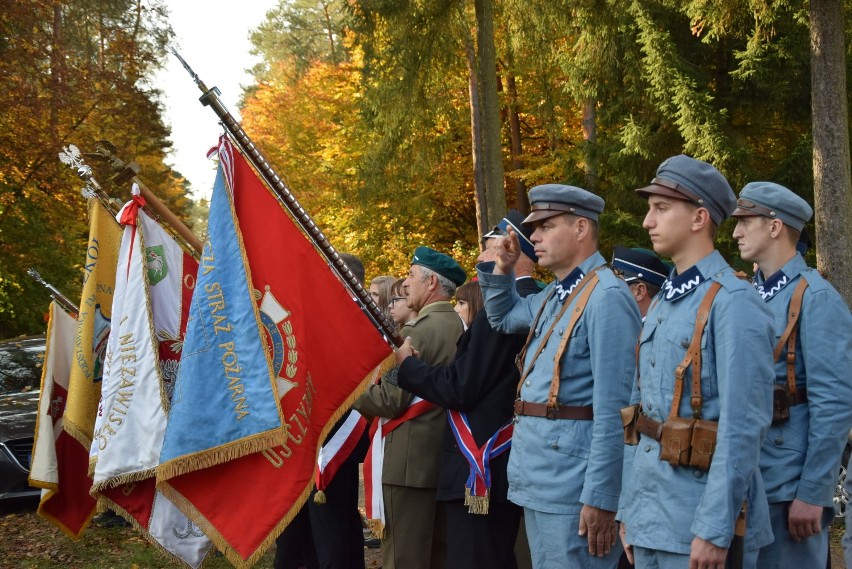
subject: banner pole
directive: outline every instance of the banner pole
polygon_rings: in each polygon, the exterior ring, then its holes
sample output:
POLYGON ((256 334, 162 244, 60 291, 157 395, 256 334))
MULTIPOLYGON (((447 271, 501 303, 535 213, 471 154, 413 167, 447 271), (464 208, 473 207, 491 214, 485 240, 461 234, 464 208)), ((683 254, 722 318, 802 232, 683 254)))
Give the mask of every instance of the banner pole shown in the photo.
POLYGON ((31 268, 27 270, 27 274, 34 280, 49 290, 51 296, 57 303, 67 314, 77 320, 79 313, 79 309, 73 302, 64 295, 53 285, 44 280, 40 274, 34 269, 31 268))
POLYGON ((329 263, 338 276, 354 294, 378 330, 391 342, 398 347, 402 344, 402 340, 392 323, 387 320, 368 292, 361 284, 310 216, 304 209, 290 190, 249 137, 219 99, 220 91, 215 85, 210 90, 174 48, 170 48, 171 52, 180 62, 203 93, 199 100, 205 106, 210 106, 219 118, 230 137, 239 147, 266 184, 275 194, 304 232, 329 263))
POLYGON ((120 205, 107 194, 93 176, 92 168, 83 160, 83 156, 103 161, 109 162, 118 173, 112 180, 118 184, 131 180, 139 186, 142 197, 147 201, 143 209, 148 215, 156 220, 175 240, 184 251, 198 260, 202 252, 203 244, 180 219, 137 178, 138 166, 134 164, 127 165, 114 156, 115 149, 108 141, 100 140, 95 153, 83 153, 74 145, 66 146, 59 154, 60 161, 77 171, 78 176, 87 183, 81 193, 86 199, 96 197, 115 218, 120 210, 120 205))

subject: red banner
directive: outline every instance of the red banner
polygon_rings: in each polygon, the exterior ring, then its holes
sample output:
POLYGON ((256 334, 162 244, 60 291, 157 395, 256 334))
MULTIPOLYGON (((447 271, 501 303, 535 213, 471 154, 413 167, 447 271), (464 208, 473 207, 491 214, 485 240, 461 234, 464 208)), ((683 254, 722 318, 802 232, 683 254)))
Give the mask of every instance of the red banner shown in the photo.
POLYGON ((223 139, 219 152, 228 188, 232 193, 255 296, 266 333, 266 347, 275 373, 282 411, 288 431, 287 438, 274 448, 172 478, 159 486, 206 533, 236 566, 250 566, 260 557, 300 509, 313 484, 319 443, 371 379, 373 370, 389 357, 391 349, 324 260, 292 221, 275 195, 267 188, 244 157, 227 139, 223 139))

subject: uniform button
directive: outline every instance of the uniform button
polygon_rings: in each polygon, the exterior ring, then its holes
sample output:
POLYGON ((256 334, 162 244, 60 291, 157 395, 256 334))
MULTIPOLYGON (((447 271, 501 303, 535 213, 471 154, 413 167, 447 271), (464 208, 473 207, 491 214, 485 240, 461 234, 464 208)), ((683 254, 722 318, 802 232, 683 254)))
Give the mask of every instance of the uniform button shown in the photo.
POLYGON ((518 424, 520 421, 520 416, 516 415, 513 418, 513 422, 514 424, 518 424))
POLYGON ((693 477, 697 479, 699 479, 703 477, 704 473, 703 471, 696 469, 694 469, 693 472, 693 477))
POLYGON ((644 448, 645 453, 650 452, 651 448, 651 446, 650 445, 646 445, 644 448))
POLYGON ((648 405, 647 403, 647 407, 646 405, 648 411, 654 410, 653 409, 653 405, 649 403, 648 405))
POLYGON ((535 335, 537 338, 540 334, 540 329, 536 329, 535 331, 535 335))
POLYGON ((564 331, 565 330, 560 328, 558 331, 558 335, 561 336, 563 335, 564 331))
POLYGON ((681 346, 686 349, 687 348, 689 347, 689 340, 687 339, 682 339, 681 342, 681 346))
POLYGON ((650 359, 650 365, 653 367, 655 367, 655 358, 653 355, 650 359))
POLYGON ((551 446, 552 449, 557 450, 559 449, 559 445, 556 443, 552 443, 551 446))
POLYGON ((662 323, 663 320, 662 317, 658 316, 657 318, 657 322, 660 323, 662 323))
POLYGON ((527 386, 531 386, 531 382, 529 380, 525 382, 526 387, 527 386))
POLYGON ((783 437, 778 436, 774 441, 775 445, 778 446, 782 445, 784 442, 784 441, 783 437))

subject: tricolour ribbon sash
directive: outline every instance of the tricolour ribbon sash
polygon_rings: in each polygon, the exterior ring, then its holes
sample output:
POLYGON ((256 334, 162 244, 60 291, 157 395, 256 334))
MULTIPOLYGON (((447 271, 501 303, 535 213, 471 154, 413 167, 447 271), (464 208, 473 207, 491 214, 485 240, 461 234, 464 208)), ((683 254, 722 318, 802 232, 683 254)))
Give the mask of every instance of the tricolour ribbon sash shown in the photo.
POLYGON ((466 414, 455 410, 448 410, 447 415, 449 424, 461 452, 469 464, 470 473, 465 486, 465 503, 468 507, 469 513, 485 515, 488 511, 491 482, 490 460, 510 449, 514 423, 511 419, 493 434, 481 447, 477 445, 469 424, 466 414))
POLYGON ((377 418, 371 426, 370 432, 371 444, 364 461, 363 471, 365 491, 365 503, 366 517, 374 534, 379 538, 383 537, 386 518, 384 508, 382 488, 382 476, 384 453, 384 438, 399 426, 407 421, 417 417, 435 408, 435 405, 419 397, 415 397, 405 412, 395 419, 377 418))
POLYGON ((317 490, 313 500, 318 504, 325 503, 324 491, 335 476, 341 466, 349 457, 358 443, 367 426, 367 420, 355 410, 351 410, 343 423, 335 433, 320 449, 318 455, 315 482, 317 490))

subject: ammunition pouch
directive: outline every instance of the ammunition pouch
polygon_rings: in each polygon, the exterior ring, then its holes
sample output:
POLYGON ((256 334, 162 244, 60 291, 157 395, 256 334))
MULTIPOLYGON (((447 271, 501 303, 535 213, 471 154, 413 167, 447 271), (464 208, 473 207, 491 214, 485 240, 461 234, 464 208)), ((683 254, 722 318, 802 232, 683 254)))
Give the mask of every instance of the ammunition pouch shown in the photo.
POLYGON ((685 466, 689 465, 690 453, 693 429, 695 420, 691 418, 675 417, 669 417, 662 425, 660 441, 660 460, 669 462, 673 466, 685 466))
POLYGON ((705 420, 696 420, 693 427, 691 446, 691 452, 689 465, 700 470, 709 470, 715 449, 717 437, 718 422, 705 420))
POLYGON ((627 445, 637 445, 639 441, 639 433, 637 429, 637 422, 641 413, 641 408, 639 403, 622 408, 620 411, 624 432, 624 443, 627 445))
POLYGON ((670 418, 661 424, 660 435, 660 460, 669 462, 673 466, 688 466, 705 471, 709 470, 715 450, 717 436, 718 422, 705 420, 678 417, 670 418))

